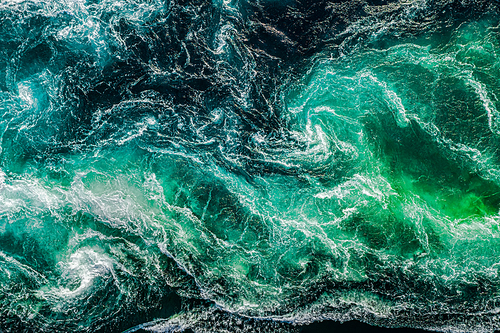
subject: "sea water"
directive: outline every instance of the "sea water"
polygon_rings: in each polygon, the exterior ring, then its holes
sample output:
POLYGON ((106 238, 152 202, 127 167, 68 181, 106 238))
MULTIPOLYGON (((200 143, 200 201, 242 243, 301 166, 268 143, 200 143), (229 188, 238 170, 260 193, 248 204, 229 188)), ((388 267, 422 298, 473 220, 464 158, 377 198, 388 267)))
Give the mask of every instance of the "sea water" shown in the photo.
POLYGON ((500 7, 496 1, 420 0, 398 1, 346 1, 130 0, 1 0, 0 13, 0 332, 299 332, 304 325, 326 320, 341 322, 356 320, 383 327, 408 327, 447 332, 492 332, 500 326, 500 7))

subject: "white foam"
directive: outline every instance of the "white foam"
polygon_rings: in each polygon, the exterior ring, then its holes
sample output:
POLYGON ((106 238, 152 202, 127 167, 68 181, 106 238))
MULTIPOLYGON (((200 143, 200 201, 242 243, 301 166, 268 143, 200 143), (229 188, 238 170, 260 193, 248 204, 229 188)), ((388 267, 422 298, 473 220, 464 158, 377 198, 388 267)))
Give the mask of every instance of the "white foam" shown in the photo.
POLYGON ((500 135, 500 114, 496 108, 494 103, 489 97, 489 95, 486 86, 472 77, 472 74, 470 74, 467 79, 468 84, 473 87, 476 93, 482 102, 487 115, 488 121, 488 125, 491 131, 496 135, 500 135))

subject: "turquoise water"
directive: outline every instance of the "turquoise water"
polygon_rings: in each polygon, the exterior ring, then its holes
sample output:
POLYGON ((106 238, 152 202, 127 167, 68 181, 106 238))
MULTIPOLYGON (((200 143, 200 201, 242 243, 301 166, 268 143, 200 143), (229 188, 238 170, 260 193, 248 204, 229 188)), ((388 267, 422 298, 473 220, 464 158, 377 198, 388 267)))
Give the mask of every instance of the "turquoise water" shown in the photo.
POLYGON ((140 329, 156 332, 296 332, 304 325, 323 320, 343 321, 356 320, 383 327, 410 327, 447 332, 492 332, 500 327, 500 112, 500 31, 496 4, 420 1, 356 4, 247 2, 81 1, 50 2, 0 1, 0 113, 0 329, 9 332, 132 332, 140 329))

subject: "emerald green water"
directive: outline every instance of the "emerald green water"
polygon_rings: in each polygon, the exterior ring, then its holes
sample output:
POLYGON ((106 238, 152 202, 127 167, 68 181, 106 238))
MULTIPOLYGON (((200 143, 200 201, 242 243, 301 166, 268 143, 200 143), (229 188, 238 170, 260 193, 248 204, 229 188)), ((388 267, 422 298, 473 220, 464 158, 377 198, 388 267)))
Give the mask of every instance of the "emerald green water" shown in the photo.
MULTIPOLYGON (((57 44, 46 41, 31 49, 28 64, 17 63, 16 75, 5 74, 0 93, 1 128, 0 183, 0 331, 122 331, 141 323, 150 331, 177 332, 190 328, 197 332, 252 330, 293 331, 295 326, 326 319, 342 321, 354 319, 388 327, 414 327, 442 331, 492 332, 499 328, 500 290, 500 120, 498 95, 500 91, 500 36, 497 16, 489 15, 458 24, 446 33, 428 32, 396 38, 371 37, 347 50, 344 44, 328 46, 300 67, 300 75, 286 75, 275 91, 277 128, 243 126, 237 112, 224 103, 212 107, 209 100, 205 115, 151 89, 120 99, 102 87, 103 100, 77 104, 95 88, 84 87, 80 93, 71 83, 78 78, 56 53, 57 44)), ((84 22, 77 26, 62 24, 51 34, 70 44, 75 55, 85 56, 93 75, 114 77, 107 64, 116 60, 120 40, 105 25, 105 14, 97 21, 80 18, 96 8, 78 3, 67 22, 84 22)), ((162 16, 160 2, 126 12, 128 22, 140 32, 155 14, 162 16)), ((175 75, 160 72, 169 66, 150 63, 148 75, 175 75)), ((235 99, 240 106, 250 100, 239 82, 235 99)), ((239 63, 235 53, 224 61, 239 63)), ((2 11, 14 8, 10 1, 2 11)), ((218 52, 225 53, 222 41, 218 52)), ((123 72, 115 80, 125 80, 123 72)))

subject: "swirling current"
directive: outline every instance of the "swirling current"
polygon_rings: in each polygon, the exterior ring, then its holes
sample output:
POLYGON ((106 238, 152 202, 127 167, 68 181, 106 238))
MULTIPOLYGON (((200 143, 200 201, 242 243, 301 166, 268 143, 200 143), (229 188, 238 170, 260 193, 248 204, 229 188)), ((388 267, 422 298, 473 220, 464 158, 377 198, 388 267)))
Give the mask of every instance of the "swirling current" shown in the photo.
POLYGON ((500 5, 496 0, 355 0, 349 1, 261 0, 0 0, 0 332, 300 332, 311 323, 356 321, 389 328, 405 327, 445 332, 493 332, 500 329, 500 5))

